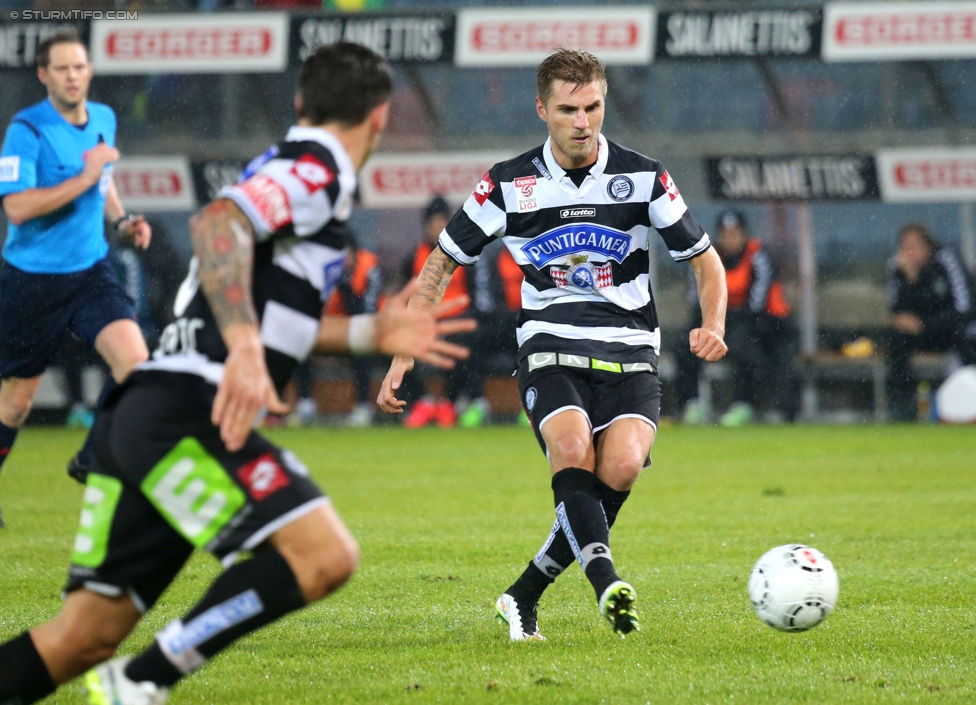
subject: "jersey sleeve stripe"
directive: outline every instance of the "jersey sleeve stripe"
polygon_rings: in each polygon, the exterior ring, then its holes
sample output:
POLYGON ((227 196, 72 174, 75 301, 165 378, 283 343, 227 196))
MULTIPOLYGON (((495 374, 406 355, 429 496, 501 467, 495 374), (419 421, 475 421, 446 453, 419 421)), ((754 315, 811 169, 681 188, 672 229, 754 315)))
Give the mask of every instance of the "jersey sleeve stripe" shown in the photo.
POLYGON ((464 253, 457 245, 445 228, 439 238, 438 244, 445 253, 460 265, 473 265, 477 260, 479 256, 470 256, 464 253))
POLYGON ((693 258, 703 252, 712 245, 706 233, 697 243, 687 250, 681 251, 669 250, 670 255, 674 261, 682 261, 693 258))
POLYGON ((251 223, 255 231, 256 239, 259 242, 267 238, 270 233, 269 227, 259 212, 245 195, 238 190, 236 186, 228 186, 221 189, 216 198, 225 198, 235 203, 242 211, 251 223))

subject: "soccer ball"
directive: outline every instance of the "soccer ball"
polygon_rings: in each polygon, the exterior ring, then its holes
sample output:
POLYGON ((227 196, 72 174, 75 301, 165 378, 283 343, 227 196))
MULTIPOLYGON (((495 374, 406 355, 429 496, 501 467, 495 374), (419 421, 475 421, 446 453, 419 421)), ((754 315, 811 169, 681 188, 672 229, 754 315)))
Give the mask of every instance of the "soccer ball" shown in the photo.
POLYGON ((799 544, 790 544, 771 549, 760 558, 753 569, 748 582, 748 592, 752 605, 760 619, 770 626, 782 631, 804 631, 817 625, 830 614, 836 604, 839 590, 838 576, 831 562, 819 550, 799 544))

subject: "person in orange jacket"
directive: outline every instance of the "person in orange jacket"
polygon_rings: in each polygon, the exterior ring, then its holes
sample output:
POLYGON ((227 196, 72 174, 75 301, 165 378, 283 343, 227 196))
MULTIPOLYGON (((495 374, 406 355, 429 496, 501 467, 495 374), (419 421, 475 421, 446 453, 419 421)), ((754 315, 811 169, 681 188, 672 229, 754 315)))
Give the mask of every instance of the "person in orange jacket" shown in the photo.
MULTIPOLYGON (((798 386, 794 363, 798 338, 780 280, 771 257, 761 240, 750 234, 744 215, 737 210, 727 210, 718 217, 715 244, 725 267, 728 297, 726 342, 729 348, 727 358, 732 367, 733 402, 719 420, 720 425, 737 426, 752 422, 764 389, 769 388, 775 405, 773 417, 785 421, 795 421, 798 409, 798 386)), ((697 357, 682 351, 678 353, 677 397, 687 423, 704 423, 703 411, 695 398, 701 365, 697 357)))
MULTIPOLYGON (((405 394, 417 400, 411 404, 412 410, 404 417, 403 426, 410 428, 417 428, 433 423, 443 428, 455 426, 458 420, 459 407, 465 407, 482 394, 480 366, 467 360, 458 362, 445 376, 445 397, 437 397, 425 390, 416 376, 406 384, 405 394)), ((405 264, 404 269, 409 278, 417 277, 432 250, 437 247, 438 239, 453 212, 444 197, 434 196, 421 212, 423 235, 414 251, 405 264)), ((456 310, 448 315, 459 316, 469 311, 469 305, 459 299, 469 296, 469 274, 462 268, 455 272, 449 284, 443 299, 445 305, 453 300, 458 301, 456 310)), ((425 370, 424 381, 431 377, 433 371, 425 370)))
MULTIPOLYGON (((383 306, 383 278, 379 258, 371 251, 358 247, 354 238, 350 238, 349 252, 340 279, 328 301, 326 311, 328 315, 354 315, 375 313, 383 306)), ((376 364, 376 358, 363 356, 349 358, 353 375, 356 400, 354 407, 346 419, 346 425, 353 427, 367 427, 373 423, 374 407, 370 391, 371 373, 376 364)))

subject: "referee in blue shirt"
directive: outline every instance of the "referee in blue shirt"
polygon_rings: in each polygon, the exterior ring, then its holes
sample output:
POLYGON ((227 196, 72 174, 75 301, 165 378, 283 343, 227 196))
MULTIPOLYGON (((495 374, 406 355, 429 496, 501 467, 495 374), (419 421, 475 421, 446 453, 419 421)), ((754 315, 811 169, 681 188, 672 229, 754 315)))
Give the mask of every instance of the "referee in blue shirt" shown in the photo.
MULTIPOLYGON (((109 106, 86 101, 93 70, 85 47, 76 32, 58 32, 40 45, 37 55, 38 77, 47 90, 48 98, 15 114, 7 130, 0 155, 0 198, 9 223, 0 280, 0 468, 6 458, 18 432, 28 416, 43 373, 54 356, 61 335, 66 328, 96 348, 112 370, 103 395, 148 356, 146 345, 136 321, 132 303, 118 282, 108 257, 108 246, 104 236, 106 221, 142 250, 150 244, 151 229, 145 219, 125 213, 112 178, 112 165, 120 156, 115 148, 116 116, 109 106)), ((69 468, 78 480, 84 475, 88 443, 69 468)))

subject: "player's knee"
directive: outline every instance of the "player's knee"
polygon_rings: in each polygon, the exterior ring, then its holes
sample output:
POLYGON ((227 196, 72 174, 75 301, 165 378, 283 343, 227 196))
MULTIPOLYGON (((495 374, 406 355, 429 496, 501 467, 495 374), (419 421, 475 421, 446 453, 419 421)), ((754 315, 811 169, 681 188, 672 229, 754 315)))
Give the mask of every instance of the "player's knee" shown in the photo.
POLYGON ((24 424, 29 415, 32 408, 33 400, 32 395, 20 393, 15 393, 5 397, 0 405, 0 421, 9 428, 18 428, 24 424))
POLYGON ((148 352, 144 347, 140 349, 132 349, 124 351, 114 363, 111 371, 114 379, 118 382, 124 381, 133 370, 140 364, 147 361, 149 357, 148 352))
POLYGON ((351 536, 342 536, 326 545, 304 552, 291 566, 307 603, 315 602, 336 591, 351 578, 358 566, 360 555, 358 545, 351 536))
POLYGON ((642 455, 631 453, 622 452, 609 454, 604 457, 598 473, 602 481, 614 489, 621 491, 629 490, 639 477, 641 473, 646 455, 642 455))
POLYGON ((109 624, 94 625, 88 620, 67 618, 63 615, 59 621, 58 628, 54 633, 55 647, 60 654, 67 656, 74 664, 74 669, 82 672, 112 657, 128 633, 109 624))
POLYGON ((565 434, 553 440, 548 446, 550 457, 554 465, 561 467, 586 467, 592 444, 588 438, 584 438, 576 434, 565 434))

